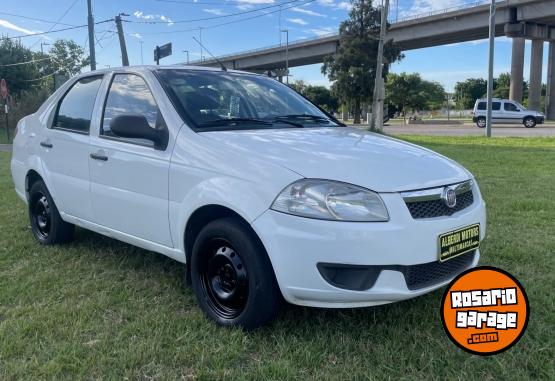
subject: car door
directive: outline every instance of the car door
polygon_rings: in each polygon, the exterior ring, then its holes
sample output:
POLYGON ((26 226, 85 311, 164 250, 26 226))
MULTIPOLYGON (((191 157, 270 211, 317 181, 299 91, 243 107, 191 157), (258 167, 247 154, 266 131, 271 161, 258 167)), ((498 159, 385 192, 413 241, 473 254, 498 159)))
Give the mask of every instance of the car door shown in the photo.
POLYGON ((520 108, 515 104, 513 102, 509 102, 505 101, 503 105, 503 109, 504 117, 506 123, 522 123, 522 116, 520 108))
POLYGON ((501 109, 501 102, 499 101, 493 101, 492 104, 492 122, 497 123, 503 123, 504 119, 503 120, 503 115, 501 109))
POLYGON ((89 192, 89 159, 88 155, 90 138, 89 134, 92 116, 99 90, 103 78, 102 74, 80 78, 70 87, 58 102, 55 108, 51 126, 45 130, 38 142, 48 187, 61 213, 87 220, 92 217, 92 210, 89 192))
POLYGON ((122 72, 113 74, 108 88, 97 135, 91 135, 90 159, 91 197, 95 223, 116 231, 172 248, 168 217, 168 177, 171 149, 157 149, 151 141, 139 138, 122 138, 111 132, 110 123, 115 117, 125 115, 144 116, 151 128, 167 128, 163 117, 151 91, 144 78, 140 74, 122 72))

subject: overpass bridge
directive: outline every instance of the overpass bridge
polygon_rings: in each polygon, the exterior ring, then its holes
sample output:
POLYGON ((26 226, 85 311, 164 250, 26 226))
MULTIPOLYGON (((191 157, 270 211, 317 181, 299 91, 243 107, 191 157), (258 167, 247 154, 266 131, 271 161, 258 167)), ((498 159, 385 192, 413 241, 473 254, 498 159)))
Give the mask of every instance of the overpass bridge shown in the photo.
MULTIPOLYGON (((497 2, 496 23, 495 36, 507 36, 513 38, 511 76, 511 99, 522 102, 522 95, 525 39, 532 39, 529 102, 529 107, 536 110, 540 108, 541 83, 544 41, 549 41, 548 96, 546 103, 546 110, 549 119, 555 119, 555 0, 506 0, 497 2)), ((489 1, 484 0, 461 7, 432 12, 391 23, 385 39, 395 41, 403 51, 483 39, 488 37, 489 29, 489 1)), ((277 70, 284 69, 286 65, 286 49, 289 67, 321 63, 326 56, 335 53, 340 42, 339 34, 333 34, 316 38, 290 42, 287 46, 283 44, 217 57, 227 68, 256 71, 277 70)), ((214 58, 191 63, 202 66, 219 66, 214 58)))

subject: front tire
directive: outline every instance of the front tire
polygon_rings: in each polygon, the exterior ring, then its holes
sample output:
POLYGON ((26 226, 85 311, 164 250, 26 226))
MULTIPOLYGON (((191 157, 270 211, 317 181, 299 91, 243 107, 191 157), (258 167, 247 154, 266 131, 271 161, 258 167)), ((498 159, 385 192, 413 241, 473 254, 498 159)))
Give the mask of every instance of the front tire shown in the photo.
POLYGON ((476 123, 477 127, 481 128, 485 128, 486 126, 486 118, 482 117, 478 117, 476 120, 476 123))
POLYGON ((537 122, 535 118, 533 117, 526 117, 525 119, 524 117, 523 123, 526 128, 533 128, 536 126, 537 122))
POLYGON ((48 190, 45 184, 41 179, 31 185, 29 192, 29 215, 32 232, 35 238, 40 244, 47 245, 51 245, 65 243, 72 240, 74 231, 74 225, 68 223, 63 221, 55 204, 53 199, 48 190))
POLYGON ((258 238, 245 222, 235 217, 227 217, 209 223, 200 232, 193 247, 190 266, 192 286, 200 306, 207 317, 223 326, 238 326, 248 331, 270 323, 277 315, 281 299, 280 293, 269 258, 258 238))

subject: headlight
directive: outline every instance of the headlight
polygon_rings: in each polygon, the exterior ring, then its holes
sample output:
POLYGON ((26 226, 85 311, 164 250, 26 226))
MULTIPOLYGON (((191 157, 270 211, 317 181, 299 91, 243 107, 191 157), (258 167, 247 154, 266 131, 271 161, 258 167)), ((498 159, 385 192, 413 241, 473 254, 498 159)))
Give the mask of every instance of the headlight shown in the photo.
POLYGON ((387 210, 382 200, 378 194, 358 186, 329 180, 309 179, 303 179, 293 183, 285 188, 278 196, 272 206, 273 210, 298 216, 329 220, 336 220, 356 222, 372 222, 387 221, 389 218, 387 210))

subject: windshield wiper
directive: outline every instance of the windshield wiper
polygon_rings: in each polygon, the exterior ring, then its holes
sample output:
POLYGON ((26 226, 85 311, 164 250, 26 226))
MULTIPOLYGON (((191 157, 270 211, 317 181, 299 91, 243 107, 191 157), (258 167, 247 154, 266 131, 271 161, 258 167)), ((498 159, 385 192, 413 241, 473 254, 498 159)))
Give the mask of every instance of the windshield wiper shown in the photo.
POLYGON ((330 120, 326 117, 317 115, 309 114, 291 114, 287 115, 282 115, 275 118, 278 119, 289 119, 287 118, 296 119, 308 119, 320 121, 328 121, 330 120))
POLYGON ((206 127, 226 125, 240 123, 262 124, 265 125, 272 125, 273 123, 266 121, 258 119, 250 118, 220 118, 222 119, 217 119, 201 122, 197 124, 200 126, 206 127))
POLYGON ((273 119, 274 124, 275 123, 278 123, 289 124, 289 125, 301 128, 305 127, 304 126, 303 124, 287 120, 285 120, 280 117, 273 119))

